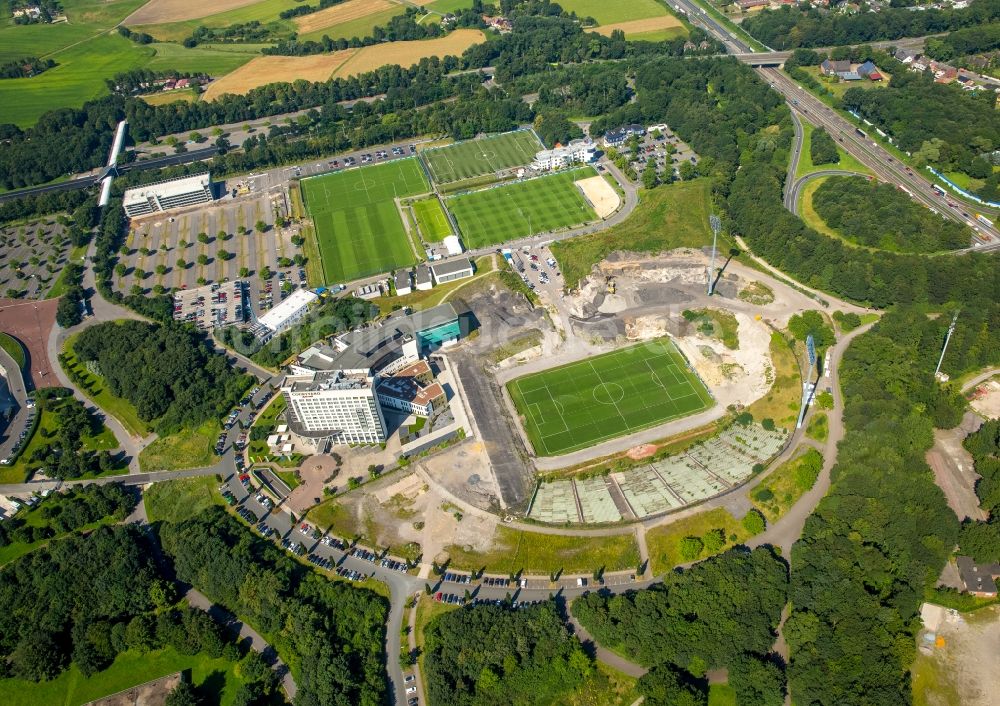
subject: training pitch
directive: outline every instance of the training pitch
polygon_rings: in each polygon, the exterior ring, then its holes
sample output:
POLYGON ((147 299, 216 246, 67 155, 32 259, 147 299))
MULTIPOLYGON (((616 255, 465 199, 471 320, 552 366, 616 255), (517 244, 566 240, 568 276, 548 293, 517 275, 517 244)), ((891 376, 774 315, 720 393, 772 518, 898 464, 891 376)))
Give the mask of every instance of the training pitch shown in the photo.
POLYGON ((713 401, 706 387, 690 369, 671 341, 665 338, 643 343, 516 379, 506 385, 537 456, 548 456, 571 452, 614 438, 699 412, 712 406, 713 401))
POLYGON ((435 196, 430 198, 421 200, 412 204, 413 213, 424 240, 428 242, 441 242, 446 237, 453 234, 451 225, 438 198, 435 196))
POLYGON ((596 213, 575 182, 595 175, 596 171, 588 167, 561 172, 456 196, 446 200, 446 205, 456 220, 466 247, 476 248, 512 240, 543 232, 597 220, 596 213))
POLYGON ((425 193, 431 190, 417 158, 407 158, 382 164, 343 171, 305 179, 301 182, 305 204, 314 222, 324 277, 327 284, 338 283, 414 264, 416 260, 394 199, 425 193))
POLYGON ((521 130, 479 139, 471 140, 422 152, 422 156, 435 183, 443 184, 493 173, 509 168, 528 165, 533 161, 535 154, 543 148, 533 132, 526 130, 521 130))

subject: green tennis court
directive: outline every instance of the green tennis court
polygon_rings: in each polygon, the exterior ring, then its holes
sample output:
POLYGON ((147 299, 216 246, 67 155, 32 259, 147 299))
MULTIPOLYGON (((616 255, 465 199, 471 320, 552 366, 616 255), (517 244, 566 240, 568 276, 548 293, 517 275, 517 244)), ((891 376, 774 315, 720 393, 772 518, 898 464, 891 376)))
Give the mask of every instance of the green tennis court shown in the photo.
POLYGON ((537 455, 548 456, 570 452, 704 410, 715 404, 709 392, 668 338, 661 338, 516 379, 506 385, 537 455))
POLYGON ((429 192, 430 188, 424 172, 416 158, 407 158, 376 165, 347 170, 304 179, 301 183, 305 205, 314 222, 324 277, 327 284, 343 282, 413 264, 417 262, 394 200, 429 192))

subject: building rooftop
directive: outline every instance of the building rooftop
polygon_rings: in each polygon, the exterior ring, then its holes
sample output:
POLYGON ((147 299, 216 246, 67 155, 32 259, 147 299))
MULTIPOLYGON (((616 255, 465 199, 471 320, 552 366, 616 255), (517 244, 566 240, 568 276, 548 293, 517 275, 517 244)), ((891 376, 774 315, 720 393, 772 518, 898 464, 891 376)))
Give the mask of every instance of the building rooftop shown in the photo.
POLYGON ((394 285, 397 290, 411 286, 409 269, 401 269, 396 272, 394 279, 394 285))
POLYGON ((416 284, 431 283, 430 269, 424 264, 420 264, 415 271, 415 280, 416 284))
POLYGON ((338 390, 361 390, 370 388, 373 383, 372 378, 362 375, 346 373, 340 370, 318 371, 311 376, 287 376, 286 381, 286 386, 294 392, 316 392, 338 390))
POLYGON ((955 560, 961 578, 966 587, 967 591, 979 593, 996 594, 997 590, 996 577, 1000 577, 1000 564, 983 564, 977 565, 971 557, 965 556, 960 556, 955 560))
POLYGON ((295 289, 283 300, 277 305, 258 318, 258 323, 273 331, 277 331, 287 320, 302 308, 318 298, 315 293, 307 289, 295 289))
POLYGON ((473 266, 469 258, 455 258, 432 263, 430 267, 434 274, 438 278, 467 270, 472 270, 473 266))
POLYGON ((377 388, 377 392, 382 395, 408 401, 418 406, 423 407, 433 400, 445 394, 443 388, 437 381, 423 387, 413 377, 392 377, 382 381, 377 388))
POLYGON ((137 203, 146 201, 150 195, 155 195, 161 198, 186 194, 195 191, 203 190, 210 185, 210 177, 209 173, 156 182, 132 189, 125 190, 123 198, 123 204, 137 203))

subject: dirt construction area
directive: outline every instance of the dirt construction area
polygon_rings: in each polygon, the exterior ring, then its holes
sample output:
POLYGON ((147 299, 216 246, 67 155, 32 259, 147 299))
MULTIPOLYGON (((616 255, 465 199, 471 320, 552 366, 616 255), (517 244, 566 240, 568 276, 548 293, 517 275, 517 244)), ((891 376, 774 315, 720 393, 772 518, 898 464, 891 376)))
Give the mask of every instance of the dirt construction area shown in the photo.
POLYGON ((1000 672, 997 668, 997 656, 1000 652, 1000 607, 992 606, 969 613, 961 614, 948 610, 933 633, 923 633, 919 639, 920 649, 912 670, 914 704, 921 706, 988 706, 997 703, 996 695, 1000 689, 1000 672))
POLYGON ((151 0, 124 20, 123 24, 128 26, 156 24, 181 21, 201 18, 256 4, 261 0, 216 0, 210 4, 199 0, 151 0))
POLYGON ((598 216, 603 219, 616 211, 622 203, 619 195, 603 176, 595 176, 586 179, 575 181, 576 185, 581 189, 594 208, 598 216))

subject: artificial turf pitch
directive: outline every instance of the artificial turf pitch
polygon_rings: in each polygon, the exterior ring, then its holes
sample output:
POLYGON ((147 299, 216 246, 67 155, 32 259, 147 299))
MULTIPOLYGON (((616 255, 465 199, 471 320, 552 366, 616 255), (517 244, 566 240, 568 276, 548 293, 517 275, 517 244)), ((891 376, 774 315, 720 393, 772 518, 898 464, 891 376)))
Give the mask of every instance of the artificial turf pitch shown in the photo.
POLYGON ((422 156, 434 181, 440 185, 493 173, 501 170, 530 164, 538 151, 543 150, 542 146, 533 132, 526 130, 520 130, 489 137, 466 141, 447 146, 423 151, 422 156))
POLYGON ((452 234, 452 227, 437 196, 418 201, 412 204, 413 213, 424 240, 428 242, 441 242, 446 237, 452 234))
POLYGON ((706 387, 692 371, 669 339, 661 338, 516 379, 506 385, 537 456, 548 456, 571 452, 614 438, 699 412, 712 406, 713 401, 706 387))
POLYGON ((393 199, 428 193, 430 187, 417 158, 407 158, 376 165, 342 171, 302 180, 303 199, 314 222, 324 277, 327 284, 339 283, 413 264, 417 261, 393 199))
POLYGON ((596 220, 598 215, 574 182, 597 174, 592 168, 586 167, 561 172, 459 195, 446 199, 446 205, 456 220, 466 247, 472 249, 513 240, 535 234, 596 220))

